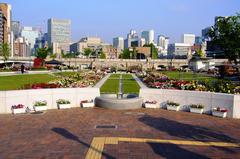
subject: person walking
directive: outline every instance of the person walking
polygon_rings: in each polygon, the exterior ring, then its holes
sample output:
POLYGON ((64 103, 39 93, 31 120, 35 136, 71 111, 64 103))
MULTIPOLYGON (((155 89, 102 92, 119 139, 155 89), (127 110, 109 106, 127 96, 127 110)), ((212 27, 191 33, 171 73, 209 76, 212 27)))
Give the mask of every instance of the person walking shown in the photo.
POLYGON ((22 63, 21 68, 21 72, 23 75, 25 67, 22 63))

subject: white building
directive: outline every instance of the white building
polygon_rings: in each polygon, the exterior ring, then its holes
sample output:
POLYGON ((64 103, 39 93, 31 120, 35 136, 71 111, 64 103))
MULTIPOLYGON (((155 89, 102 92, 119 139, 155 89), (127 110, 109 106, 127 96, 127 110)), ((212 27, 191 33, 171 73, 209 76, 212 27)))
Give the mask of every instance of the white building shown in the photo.
POLYGON ((32 48, 33 50, 35 43, 36 39, 40 37, 40 30, 36 28, 30 27, 23 27, 21 31, 21 37, 23 37, 29 42, 31 50, 32 48))
POLYGON ((124 48, 124 38, 122 37, 115 37, 117 38, 113 38, 113 47, 115 47, 115 48, 123 50, 124 48))
POLYGON ((175 57, 179 57, 190 58, 191 56, 191 49, 192 45, 185 43, 172 43, 174 44, 169 44, 168 51, 168 55, 175 57))
POLYGON ((183 34, 182 37, 182 43, 189 44, 193 46, 195 42, 195 35, 193 34, 183 34))
POLYGON ((158 46, 164 50, 167 50, 168 48, 169 42, 169 38, 162 35, 159 35, 157 41, 157 46, 158 46))
POLYGON ((141 37, 145 39, 147 45, 148 44, 152 44, 150 43, 154 44, 154 30, 151 30, 147 31, 143 31, 141 37))

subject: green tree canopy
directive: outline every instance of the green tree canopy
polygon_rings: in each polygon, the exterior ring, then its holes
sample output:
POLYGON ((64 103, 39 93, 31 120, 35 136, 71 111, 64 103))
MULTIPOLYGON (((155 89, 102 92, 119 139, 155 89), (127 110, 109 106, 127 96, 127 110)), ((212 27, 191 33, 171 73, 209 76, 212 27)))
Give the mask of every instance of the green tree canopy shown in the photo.
POLYGON ((84 55, 88 57, 94 52, 89 48, 85 48, 84 51, 84 55))
POLYGON ((202 58, 204 57, 204 54, 201 49, 197 49, 195 53, 195 56, 202 58))
POLYGON ((225 55, 229 60, 230 62, 234 62, 235 64, 239 64, 240 54, 240 14, 235 15, 237 16, 221 17, 219 17, 215 25, 211 27, 211 29, 208 34, 210 37, 213 44, 219 47, 220 47, 220 49, 224 51, 225 55))
POLYGON ((121 56, 122 59, 130 59, 130 53, 129 49, 124 49, 120 56, 121 56))
POLYGON ((100 59, 106 59, 106 54, 102 51, 100 51, 100 59))
POLYGON ((154 44, 150 43, 152 44, 146 44, 142 47, 150 47, 151 49, 151 55, 152 59, 157 59, 158 57, 158 51, 154 44))
POLYGON ((48 57, 47 56, 51 54, 52 53, 52 49, 50 48, 44 47, 46 48, 38 48, 36 51, 35 57, 36 55, 36 57, 41 59, 44 60, 48 57))
POLYGON ((9 58, 10 54, 10 48, 8 43, 4 43, 0 45, 0 56, 3 56, 4 60, 4 64, 9 58))

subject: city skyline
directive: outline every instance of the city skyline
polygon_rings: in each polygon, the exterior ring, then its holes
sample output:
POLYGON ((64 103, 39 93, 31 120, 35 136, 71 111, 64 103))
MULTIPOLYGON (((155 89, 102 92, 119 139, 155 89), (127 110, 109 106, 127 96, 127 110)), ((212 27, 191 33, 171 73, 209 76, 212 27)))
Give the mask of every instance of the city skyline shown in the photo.
POLYGON ((161 34, 170 37, 170 42, 180 42, 181 35, 185 33, 192 33, 197 35, 201 35, 201 29, 213 25, 215 16, 227 16, 235 14, 238 10, 240 3, 236 0, 227 1, 223 0, 220 3, 216 0, 196 2, 186 0, 179 2, 175 0, 170 2, 153 0, 148 1, 144 0, 132 1, 131 2, 125 1, 114 2, 107 0, 98 1, 96 0, 92 0, 88 2, 81 2, 73 0, 68 4, 66 0, 62 0, 55 2, 43 0, 37 3, 27 0, 23 1, 11 0, 5 0, 4 3, 8 3, 12 5, 13 20, 20 21, 22 26, 26 26, 41 27, 45 33, 47 30, 47 21, 49 18, 68 19, 72 20, 72 42, 75 42, 86 36, 96 36, 100 37, 105 41, 112 44, 112 38, 119 36, 126 38, 126 34, 132 29, 136 30, 140 36, 142 31, 153 29, 155 32, 155 37, 161 34), (136 7, 135 11, 132 11, 132 6, 136 7), (146 3, 150 5, 146 8, 146 3), (26 5, 30 6, 26 9, 26 5))

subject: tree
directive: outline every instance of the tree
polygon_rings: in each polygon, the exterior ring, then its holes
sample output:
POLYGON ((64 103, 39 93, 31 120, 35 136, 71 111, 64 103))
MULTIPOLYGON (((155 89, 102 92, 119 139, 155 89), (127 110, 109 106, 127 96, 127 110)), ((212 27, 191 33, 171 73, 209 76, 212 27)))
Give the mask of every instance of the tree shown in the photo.
POLYGON ((44 65, 45 60, 49 54, 50 55, 52 53, 52 49, 47 47, 43 48, 38 48, 36 51, 36 52, 35 56, 40 59, 42 60, 42 65, 44 65))
POLYGON ((215 25, 211 27, 211 29, 208 34, 210 36, 211 40, 211 41, 214 45, 219 47, 222 51, 224 51, 226 57, 228 58, 229 62, 234 62, 235 66, 236 65, 239 63, 240 55, 240 42, 239 44, 240 38, 240 15, 239 12, 236 16, 224 17, 219 17, 215 25))
POLYGON ((100 51, 100 59, 106 59, 106 54, 102 51, 100 51))
POLYGON ((89 48, 85 48, 84 51, 84 55, 88 57, 92 54, 93 51, 89 48))
POLYGON ((4 63, 7 61, 10 55, 10 48, 8 43, 4 43, 0 45, 0 55, 3 56, 4 60, 4 63))
POLYGON ((204 54, 201 49, 197 49, 195 53, 195 56, 202 58, 204 57, 204 54))
POLYGON ((121 58, 124 59, 130 59, 130 53, 129 49, 124 49, 121 55, 121 58))
POLYGON ((150 43, 152 44, 146 44, 142 47, 150 47, 150 50, 152 59, 157 59, 158 57, 158 51, 156 47, 155 48, 154 44, 150 43))
POLYGON ((52 58, 53 61, 57 56, 57 54, 55 53, 53 54, 52 55, 51 53, 50 58, 52 58))

